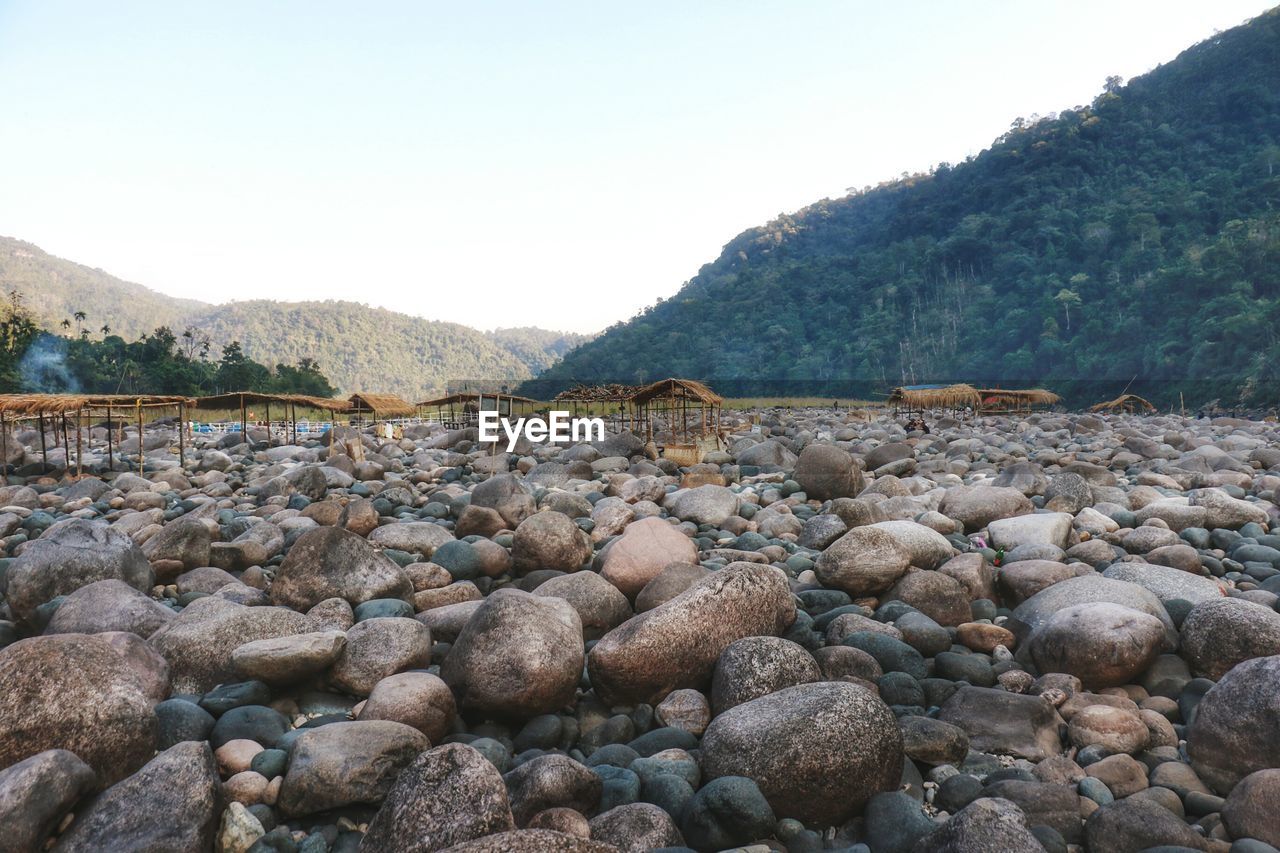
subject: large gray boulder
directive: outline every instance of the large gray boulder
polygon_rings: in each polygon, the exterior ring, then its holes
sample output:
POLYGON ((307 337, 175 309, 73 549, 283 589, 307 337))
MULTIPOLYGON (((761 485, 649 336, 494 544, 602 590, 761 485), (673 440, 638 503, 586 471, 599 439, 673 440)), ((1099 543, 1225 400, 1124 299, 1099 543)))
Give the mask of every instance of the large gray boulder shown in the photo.
POLYGON ((431 745, 428 738, 418 730, 396 721, 364 721, 335 722, 305 731, 293 744, 286 773, 279 794, 278 806, 285 815, 303 815, 358 804, 379 804, 386 798, 401 771, 431 745))
POLYGON ((592 557, 592 547, 589 537, 565 514, 551 510, 543 510, 523 520, 516 529, 512 546, 512 559, 515 570, 521 574, 540 569, 572 572, 578 569, 592 557))
POLYGON ((1196 773, 1219 794, 1225 796, 1242 778, 1258 770, 1280 767, 1280 714, 1275 713, 1280 704, 1280 655, 1245 660, 1227 672, 1204 696, 1197 707, 1195 718, 1187 733, 1187 750, 1196 773))
POLYGON ((783 573, 774 567, 748 563, 731 563, 660 606, 635 616, 604 636, 588 654, 588 671, 593 688, 607 705, 659 701, 674 689, 706 686, 721 653, 733 642, 744 637, 782 634, 796 618, 795 601, 783 573))
POLYGON ((1038 696, 1012 693, 997 689, 965 686, 956 691, 943 705, 937 718, 962 729, 968 734, 972 750, 1016 757, 1038 762, 1058 754, 1062 748, 1060 730, 1065 724, 1053 706, 1038 696))
POLYGON ((854 527, 830 545, 817 559, 814 570, 820 582, 825 586, 841 590, 854 597, 879 594, 890 588, 906 571, 911 564, 912 552, 889 532, 873 527, 854 527))
POLYGON ((93 770, 72 753, 64 749, 50 749, 32 756, 0 771, 0 826, 4 826, 4 838, 0 840, 0 851, 16 851, 40 850, 45 839, 57 826, 63 815, 70 811, 79 799, 96 788, 97 778, 93 770))
POLYGON ((1153 663, 1163 650, 1166 638, 1164 624, 1155 616, 1121 605, 1104 602, 1093 602, 1064 608, 1054 613, 1032 633, 1029 642, 1030 655, 1041 673, 1065 673, 1078 677, 1087 689, 1121 686, 1132 682, 1153 663))
POLYGON ((824 501, 844 497, 853 497, 860 493, 864 486, 862 474, 851 455, 839 447, 829 444, 810 444, 803 449, 796 463, 793 477, 810 499, 824 501))
POLYGON ((1125 606, 1156 617, 1165 625, 1165 650, 1173 650, 1177 643, 1177 632, 1168 613, 1158 598, 1148 590, 1136 584, 1104 577, 1096 573, 1067 579, 1047 587, 1020 604, 1005 625, 1022 642, 1058 611, 1081 604, 1103 602, 1125 606))
POLYGON ((975 532, 982 529, 995 520, 1030 514, 1034 511, 1034 506, 1021 490, 1009 487, 980 485, 976 486, 961 486, 947 489, 939 509, 943 514, 961 523, 967 532, 975 532))
POLYGON ((823 826, 838 825, 860 811, 873 794, 898 788, 903 764, 902 735, 892 711, 879 698, 862 687, 846 682, 820 682, 793 686, 735 706, 712 720, 701 741, 700 764, 705 780, 737 775, 754 780, 778 817, 788 817, 823 826))
POLYGON ((174 618, 174 611, 124 582, 115 578, 92 583, 73 592, 59 605, 45 630, 47 634, 76 633, 90 634, 115 631, 131 632, 145 639, 174 618))
POLYGON ((52 524, 39 538, 25 544, 20 555, 4 574, 5 594, 17 621, 30 624, 38 606, 60 595, 67 595, 88 584, 107 579, 119 580, 140 591, 149 592, 154 582, 154 576, 148 559, 129 536, 104 523, 78 519, 69 519, 52 524))
POLYGON ((403 570, 389 558, 377 551, 363 538, 340 527, 326 526, 312 529, 298 537, 278 569, 271 590, 272 602, 303 612, 323 600, 336 597, 345 599, 353 606, 372 599, 395 598, 411 601, 414 586, 403 570))
POLYGON ((1254 658, 1280 655, 1280 614, 1268 607, 1241 598, 1217 598, 1204 601, 1191 609, 1181 625, 1182 654, 1195 675, 1208 678, 1216 681, 1241 662, 1254 658))

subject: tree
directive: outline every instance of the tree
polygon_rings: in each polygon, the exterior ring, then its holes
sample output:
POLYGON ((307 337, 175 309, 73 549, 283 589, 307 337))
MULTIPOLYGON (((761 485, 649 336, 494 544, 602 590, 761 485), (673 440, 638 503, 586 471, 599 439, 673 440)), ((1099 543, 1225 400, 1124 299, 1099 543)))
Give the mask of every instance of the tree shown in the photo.
POLYGON ((83 336, 83 329, 82 327, 83 323, 87 318, 87 313, 81 310, 77 310, 73 315, 76 322, 78 335, 83 336))
POLYGON ((1070 331, 1071 326, 1070 315, 1070 307, 1074 306, 1078 307, 1082 304, 1082 300, 1077 292, 1063 287, 1053 299, 1061 305, 1064 311, 1067 331, 1070 331))

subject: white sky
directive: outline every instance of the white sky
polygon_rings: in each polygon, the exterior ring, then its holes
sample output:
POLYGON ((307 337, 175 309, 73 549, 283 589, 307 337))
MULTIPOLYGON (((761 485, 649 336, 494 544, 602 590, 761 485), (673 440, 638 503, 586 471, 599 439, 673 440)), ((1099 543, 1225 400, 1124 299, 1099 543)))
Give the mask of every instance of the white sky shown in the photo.
POLYGON ((528 324, 582 332, 597 331, 672 293, 740 231, 825 197, 978 152, 1019 117, 1088 103, 1110 73, 1136 77, 1196 42, 1268 8, 1264 2, 922 2, 891 4, 864 2, 538 3, 351 2, 80 2, 0 0, 0 233, 169 294, 218 302, 236 299, 349 299, 482 328, 528 324))

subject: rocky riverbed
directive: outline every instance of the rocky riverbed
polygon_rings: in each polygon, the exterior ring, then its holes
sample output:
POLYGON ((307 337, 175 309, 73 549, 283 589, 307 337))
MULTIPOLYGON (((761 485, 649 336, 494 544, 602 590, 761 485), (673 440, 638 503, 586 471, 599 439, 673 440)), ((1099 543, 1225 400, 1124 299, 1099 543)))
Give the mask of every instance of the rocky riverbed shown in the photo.
POLYGON ((104 471, 105 432, 87 432, 85 477, 40 472, 38 435, 21 431, 12 439, 9 484, 0 489, 0 850, 376 851, 849 850, 866 853, 1184 849, 1260 853, 1280 848, 1280 426, 1269 422, 1060 414, 937 424, 929 435, 831 410, 772 411, 700 465, 681 469, 626 432, 592 445, 520 446, 510 454, 477 445, 475 432, 413 426, 396 442, 341 428, 338 440, 284 446, 261 431, 190 441, 184 470, 164 429, 147 431, 145 464, 129 473, 104 471))

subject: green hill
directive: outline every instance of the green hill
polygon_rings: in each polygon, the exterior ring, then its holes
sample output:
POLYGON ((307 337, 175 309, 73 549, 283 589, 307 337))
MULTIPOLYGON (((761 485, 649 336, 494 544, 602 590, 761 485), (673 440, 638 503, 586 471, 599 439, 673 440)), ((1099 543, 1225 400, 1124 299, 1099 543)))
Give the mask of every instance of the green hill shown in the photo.
POLYGON ((1280 42, 1280 14, 1276 10, 1186 50, 1175 60, 1126 84, 1114 78, 1091 104, 1015 122, 1009 132, 971 159, 834 200, 825 200, 736 237, 679 292, 568 354, 537 383, 542 393, 577 380, 646 381, 672 374, 704 378, 722 390, 756 393, 869 393, 899 384, 950 379, 1009 384, 1050 383, 1082 400, 1128 384, 1158 397, 1265 402, 1280 400, 1280 42))
POLYGON ((0 288, 6 294, 15 288, 43 327, 57 333, 77 333, 82 327, 99 339, 104 324, 126 340, 135 340, 163 325, 178 333, 190 326, 209 338, 211 358, 217 358, 223 344, 239 339, 247 356, 270 366, 311 358, 343 393, 366 390, 396 393, 412 401, 432 395, 452 379, 523 380, 546 368, 585 337, 534 328, 501 329, 487 334, 459 324, 430 320, 351 302, 280 302, 260 300, 215 305, 170 297, 94 269, 49 255, 34 245, 0 236, 0 288), (75 312, 84 312, 84 320, 76 320, 75 312))

